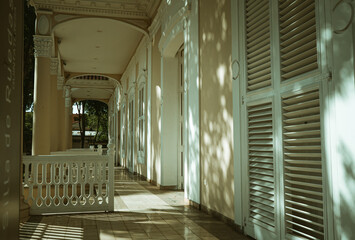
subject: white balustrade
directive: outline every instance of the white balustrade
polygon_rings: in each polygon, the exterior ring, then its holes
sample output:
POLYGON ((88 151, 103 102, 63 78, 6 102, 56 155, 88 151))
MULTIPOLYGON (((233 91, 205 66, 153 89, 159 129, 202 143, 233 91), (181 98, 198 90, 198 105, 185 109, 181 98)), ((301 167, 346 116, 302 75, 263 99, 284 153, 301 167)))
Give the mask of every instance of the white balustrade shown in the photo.
POLYGON ((81 156, 76 154, 70 155, 58 155, 26 156, 23 157, 24 173, 24 184, 25 200, 31 207, 31 214, 55 213, 66 212, 101 211, 113 211, 114 192, 113 187, 114 171, 112 166, 114 149, 112 149, 110 155, 85 155, 81 156))

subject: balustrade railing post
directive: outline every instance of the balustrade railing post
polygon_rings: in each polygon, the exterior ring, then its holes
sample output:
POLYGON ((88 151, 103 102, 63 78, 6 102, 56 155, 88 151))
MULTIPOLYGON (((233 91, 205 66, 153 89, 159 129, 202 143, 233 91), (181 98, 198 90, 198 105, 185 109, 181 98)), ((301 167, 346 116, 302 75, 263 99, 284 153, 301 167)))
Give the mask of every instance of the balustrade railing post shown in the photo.
POLYGON ((102 155, 102 145, 98 145, 98 149, 97 152, 98 150, 98 155, 102 155))
POLYGON ((109 144, 107 145, 108 147, 107 155, 108 159, 108 178, 109 184, 107 191, 109 204, 108 202, 108 211, 114 211, 114 164, 115 148, 115 144, 110 140, 109 144))

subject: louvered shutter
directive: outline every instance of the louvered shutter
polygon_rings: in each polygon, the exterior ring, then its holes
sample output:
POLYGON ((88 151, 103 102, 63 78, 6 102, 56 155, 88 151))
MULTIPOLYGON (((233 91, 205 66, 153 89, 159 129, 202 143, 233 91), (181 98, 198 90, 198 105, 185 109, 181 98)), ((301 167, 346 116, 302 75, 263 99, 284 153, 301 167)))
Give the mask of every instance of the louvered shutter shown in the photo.
POLYGON ((284 193, 286 234, 287 233, 309 239, 324 239, 323 202, 322 164, 321 153, 320 114, 319 93, 317 89, 290 96, 282 97, 283 121, 284 162, 284 193))
POLYGON ((317 46, 316 23, 315 4, 315 0, 280 0, 279 5, 280 28, 281 74, 282 80, 286 80, 299 75, 309 72, 318 68, 317 57, 317 46))
POLYGON ((262 226, 270 230, 274 230, 275 226, 275 221, 274 196, 275 192, 274 175, 273 139, 272 102, 264 103, 247 107, 248 117, 248 148, 249 152, 248 156, 249 160, 249 221, 262 226))
POLYGON ((250 91, 259 89, 264 87, 271 86, 271 64, 270 41, 270 35, 269 2, 268 0, 254 1, 256 0, 246 1, 246 49, 247 71, 247 89, 250 91))

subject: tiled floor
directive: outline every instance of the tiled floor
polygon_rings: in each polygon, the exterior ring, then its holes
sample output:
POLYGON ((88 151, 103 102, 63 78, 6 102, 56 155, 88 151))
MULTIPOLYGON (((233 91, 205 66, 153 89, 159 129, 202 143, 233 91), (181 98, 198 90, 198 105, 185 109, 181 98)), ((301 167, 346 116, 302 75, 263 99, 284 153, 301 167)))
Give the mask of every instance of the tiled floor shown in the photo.
POLYGON ((87 240, 96 239, 248 239, 248 238, 236 232, 229 226, 211 216, 190 207, 184 202, 183 191, 166 191, 160 190, 155 187, 122 169, 116 169, 115 198, 115 212, 111 213, 101 213, 66 215, 36 216, 32 216, 29 221, 20 226, 20 239, 69 239, 76 240, 83 239, 87 240))

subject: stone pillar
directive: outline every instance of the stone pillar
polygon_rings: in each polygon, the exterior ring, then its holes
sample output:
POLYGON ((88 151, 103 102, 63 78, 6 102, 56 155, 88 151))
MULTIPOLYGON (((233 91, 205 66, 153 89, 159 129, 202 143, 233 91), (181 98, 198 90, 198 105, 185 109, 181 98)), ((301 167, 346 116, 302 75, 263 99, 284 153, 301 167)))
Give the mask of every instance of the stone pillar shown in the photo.
POLYGON ((57 94, 58 96, 57 85, 58 61, 58 58, 51 58, 50 74, 51 90, 50 100, 51 106, 50 120, 51 134, 51 143, 50 150, 51 152, 58 151, 59 147, 59 134, 60 132, 58 120, 58 99, 57 94))
POLYGON ((62 151, 66 150, 67 146, 66 142, 65 125, 65 113, 66 115, 65 108, 65 92, 63 89, 64 76, 57 76, 57 106, 58 126, 59 135, 58 136, 58 151, 62 151))
POLYGON ((34 101, 33 124, 32 152, 32 155, 41 155, 50 153, 50 143, 51 139, 50 134, 51 134, 50 123, 51 120, 50 115, 51 114, 50 107, 51 81, 50 83, 50 54, 52 47, 52 37, 46 36, 34 35, 34 49, 35 63, 34 86, 34 101))
POLYGON ((66 149, 71 149, 72 147, 72 107, 71 90, 70 86, 66 86, 64 87, 65 97, 65 112, 64 116, 65 132, 66 145, 66 149))

